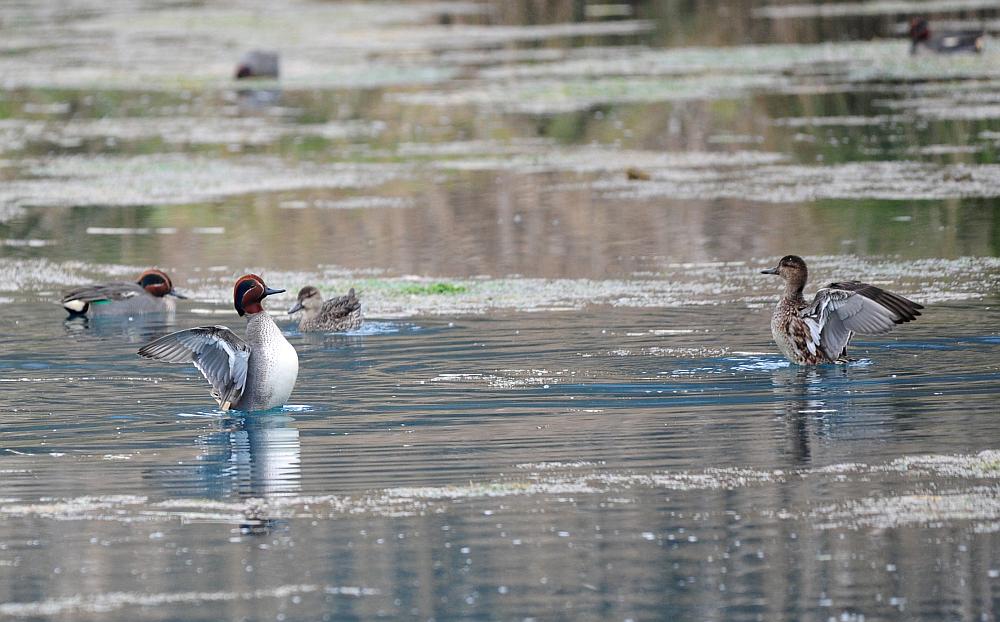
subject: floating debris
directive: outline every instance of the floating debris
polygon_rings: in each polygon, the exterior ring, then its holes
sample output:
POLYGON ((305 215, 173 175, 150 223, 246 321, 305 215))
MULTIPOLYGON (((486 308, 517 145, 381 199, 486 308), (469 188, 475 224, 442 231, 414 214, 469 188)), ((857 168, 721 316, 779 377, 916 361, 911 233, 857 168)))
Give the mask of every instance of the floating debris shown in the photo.
POLYGON ((288 162, 279 158, 260 156, 247 156, 238 160, 216 159, 186 155, 157 155, 124 157, 102 156, 67 156, 24 161, 31 178, 7 181, 0 188, 0 205, 35 206, 109 205, 114 206, 157 204, 180 205, 257 192, 269 192, 321 188, 365 188, 379 185, 409 175, 408 167, 396 164, 377 164, 288 162))
POLYGON ((626 169, 626 178, 629 180, 634 180, 647 181, 651 179, 651 175, 647 172, 635 167, 630 167, 626 169))
POLYGON ((255 601, 265 599, 294 599, 299 595, 312 593, 353 596, 357 597, 377 595, 379 591, 373 588, 348 586, 328 586, 308 584, 295 584, 247 591, 181 592, 148 593, 132 592, 110 592, 62 597, 30 602, 12 602, 0 603, 0 615, 22 618, 32 618, 56 616, 77 613, 103 614, 128 607, 152 607, 182 604, 194 605, 203 603, 241 601, 255 601))
MULTIPOLYGON (((382 318, 440 315, 482 314, 501 309, 522 311, 575 310, 594 305, 673 308, 706 305, 772 305, 777 295, 771 284, 741 262, 738 266, 712 264, 669 268, 652 278, 594 280, 588 279, 489 278, 484 277, 444 281, 427 277, 374 277, 370 271, 347 271, 334 267, 306 272, 265 271, 276 282, 315 283, 324 290, 338 291, 356 287, 364 292, 366 315, 382 318)), ((865 274, 870 281, 888 286, 925 304, 941 301, 980 298, 996 291, 1000 257, 914 260, 877 259, 840 255, 812 257, 810 267, 819 280, 841 274, 865 274)), ((0 291, 22 293, 47 288, 58 288, 135 274, 145 267, 122 265, 90 265, 75 261, 59 263, 41 259, 0 259, 0 291)), ((186 283, 185 292, 200 302, 214 302, 231 309, 231 272, 263 270, 246 265, 239 269, 225 268, 199 273, 196 282, 186 283)), ((293 302, 293 292, 272 297, 283 304, 293 302)), ((725 355, 728 350, 709 347, 703 354, 725 355)), ((647 348, 642 354, 656 356, 668 352, 647 348)), ((753 262, 762 265, 774 261, 769 258, 753 262)))

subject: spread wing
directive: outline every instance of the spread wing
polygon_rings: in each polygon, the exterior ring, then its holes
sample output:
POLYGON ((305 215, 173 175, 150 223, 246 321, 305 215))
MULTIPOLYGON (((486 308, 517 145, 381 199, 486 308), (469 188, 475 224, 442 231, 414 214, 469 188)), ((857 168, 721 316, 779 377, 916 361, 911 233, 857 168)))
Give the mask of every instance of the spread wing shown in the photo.
POLYGON ((924 306, 872 285, 854 281, 833 283, 817 292, 813 301, 799 313, 809 326, 813 340, 831 360, 836 360, 841 354, 854 333, 869 335, 887 334, 895 325, 915 320, 924 306))
POLYGON ((239 402, 245 385, 251 347, 228 328, 221 326, 205 326, 175 332, 159 338, 143 346, 138 352, 139 356, 172 363, 192 362, 210 383, 213 389, 212 395, 226 411, 231 405, 239 402))
POLYGON ((144 293, 143 288, 136 283, 124 282, 111 283, 90 285, 66 291, 61 301, 64 305, 76 301, 87 303, 102 301, 111 301, 124 300, 144 293))
POLYGON ((321 312, 321 318, 332 322, 347 317, 360 310, 360 303, 357 298, 354 288, 351 288, 346 295, 330 299, 324 302, 321 312))

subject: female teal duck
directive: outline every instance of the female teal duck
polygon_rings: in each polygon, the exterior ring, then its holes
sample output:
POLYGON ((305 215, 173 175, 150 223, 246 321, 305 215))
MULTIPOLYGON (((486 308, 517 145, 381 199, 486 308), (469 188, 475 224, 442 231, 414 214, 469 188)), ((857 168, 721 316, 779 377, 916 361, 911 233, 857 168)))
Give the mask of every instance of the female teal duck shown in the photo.
POLYGON ((246 340, 242 339, 225 326, 204 326, 175 332, 150 342, 138 351, 139 356, 174 363, 192 362, 212 385, 212 395, 223 410, 236 409, 244 411, 265 410, 285 405, 297 380, 298 364, 297 353, 268 314, 263 309, 261 303, 266 296, 286 291, 267 287, 261 277, 249 273, 238 280, 234 288, 234 305, 238 314, 247 317, 246 340))
POLYGON ((320 292, 316 287, 306 286, 299 291, 297 303, 288 310, 289 315, 302 311, 299 321, 299 330, 304 331, 318 331, 339 332, 356 330, 362 325, 362 315, 360 303, 357 299, 354 288, 350 289, 346 295, 324 301, 320 292))
POLYGON ((847 354, 846 346, 854 334, 877 335, 888 333, 895 325, 915 320, 923 306, 900 296, 871 285, 856 281, 836 282, 818 290, 812 302, 806 302, 802 294, 808 277, 807 267, 803 259, 792 254, 782 258, 776 267, 761 272, 781 276, 785 282, 785 291, 771 318, 771 330, 775 341, 782 353, 795 364, 810 365, 845 361, 847 354))
POLYGON ((71 318, 116 315, 134 315, 148 313, 172 313, 175 309, 175 302, 172 298, 187 298, 175 290, 169 277, 163 272, 157 269, 149 269, 142 273, 136 282, 115 282, 89 285, 65 292, 61 302, 71 318))

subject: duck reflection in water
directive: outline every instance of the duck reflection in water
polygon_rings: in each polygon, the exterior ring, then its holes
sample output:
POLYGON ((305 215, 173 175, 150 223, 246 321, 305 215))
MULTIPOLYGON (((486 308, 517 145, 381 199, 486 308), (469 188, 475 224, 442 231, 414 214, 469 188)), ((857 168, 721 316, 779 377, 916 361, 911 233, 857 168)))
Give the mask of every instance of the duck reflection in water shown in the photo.
POLYGON ((171 329, 175 324, 173 314, 146 314, 126 318, 116 317, 98 317, 88 318, 84 317, 68 318, 62 324, 68 337, 75 339, 79 337, 84 339, 112 339, 129 343, 145 343, 171 329))
POLYGON ((237 413, 222 420, 222 429, 200 436, 197 443, 204 449, 199 459, 204 463, 198 474, 203 478, 204 489, 217 493, 221 497, 249 500, 258 499, 259 503, 248 502, 245 512, 245 520, 239 525, 243 534, 265 535, 284 525, 283 521, 270 515, 274 511, 267 499, 296 494, 300 491, 301 470, 300 465, 301 448, 298 428, 293 427, 294 419, 283 414, 263 413, 249 414, 237 413))
POLYGON ((772 389, 778 398, 778 413, 783 417, 786 424, 787 452, 796 466, 807 466, 812 462, 811 435, 824 435, 829 422, 826 417, 837 412, 829 404, 829 385, 839 383, 846 375, 846 368, 829 366, 813 367, 803 367, 793 365, 772 374, 772 389))

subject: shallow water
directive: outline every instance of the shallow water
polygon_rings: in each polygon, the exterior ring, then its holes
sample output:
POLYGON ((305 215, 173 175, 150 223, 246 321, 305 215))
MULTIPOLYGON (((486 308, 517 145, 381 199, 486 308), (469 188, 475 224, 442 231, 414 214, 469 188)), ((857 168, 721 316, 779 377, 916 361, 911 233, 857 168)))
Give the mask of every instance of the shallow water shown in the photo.
MULTIPOLYGON (((997 40, 979 56, 912 59, 899 38, 905 2, 830 5, 701 3, 695 11, 670 4, 474 3, 337 4, 11 3, 0 11, 0 312, 0 619, 151 620, 483 619, 886 620, 991 620, 1000 609, 1000 419, 1000 186, 997 40), (243 328, 229 301, 234 278, 251 270, 289 291, 267 302, 300 356, 300 375, 290 406, 249 415, 216 411, 198 371, 139 359, 139 345, 170 330, 210 323, 243 328), (850 365, 804 369, 787 364, 771 341, 767 322, 780 285, 758 271, 790 251, 807 257, 814 284, 860 277, 926 304, 923 316, 888 336, 855 340, 850 365), (175 316, 67 323, 56 301, 64 287, 131 276, 158 264, 188 296, 175 316), (329 295, 357 287, 368 321, 353 334, 304 334, 281 312, 309 282, 329 295), (248 90, 227 78, 247 44, 281 49, 284 78, 248 90)), ((978 0, 952 0, 921 5, 951 23, 996 24, 1000 8, 978 0)))

